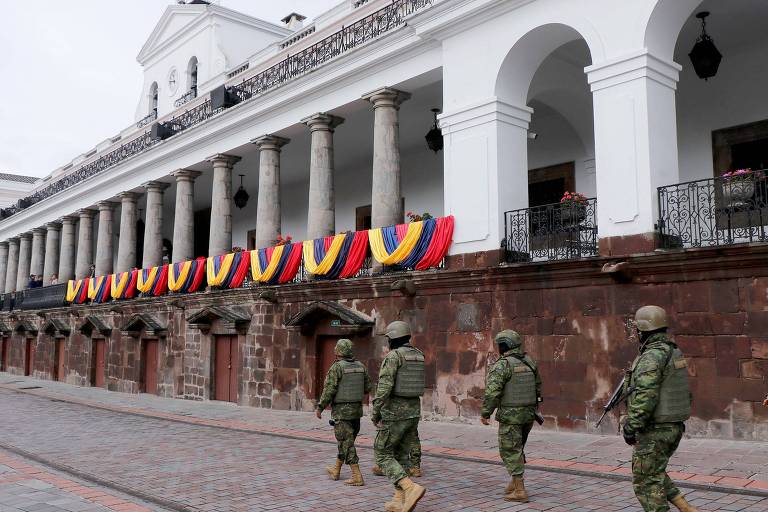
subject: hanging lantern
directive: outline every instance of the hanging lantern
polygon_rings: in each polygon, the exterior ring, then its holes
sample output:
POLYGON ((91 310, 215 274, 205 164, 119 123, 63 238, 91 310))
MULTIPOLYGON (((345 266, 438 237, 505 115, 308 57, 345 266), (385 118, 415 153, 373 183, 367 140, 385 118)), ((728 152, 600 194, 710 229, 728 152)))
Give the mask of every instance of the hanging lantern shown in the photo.
POLYGON ((243 179, 244 175, 240 173, 241 182, 239 187, 237 191, 234 195, 233 198, 235 205, 240 209, 245 207, 249 199, 249 195, 244 188, 243 183, 243 179))
POLYGON ((440 109, 435 108, 431 109, 434 116, 434 122, 432 127, 426 135, 425 137, 428 147, 436 153, 444 148, 444 143, 442 133, 439 127, 438 128, 437 114, 440 113, 440 109))
POLYGON ((707 11, 703 11, 696 14, 696 17, 701 20, 702 27, 702 31, 689 55, 691 61, 695 71, 699 78, 706 80, 716 75, 722 58, 722 54, 718 50, 710 36, 706 32, 706 18, 711 14, 707 11))

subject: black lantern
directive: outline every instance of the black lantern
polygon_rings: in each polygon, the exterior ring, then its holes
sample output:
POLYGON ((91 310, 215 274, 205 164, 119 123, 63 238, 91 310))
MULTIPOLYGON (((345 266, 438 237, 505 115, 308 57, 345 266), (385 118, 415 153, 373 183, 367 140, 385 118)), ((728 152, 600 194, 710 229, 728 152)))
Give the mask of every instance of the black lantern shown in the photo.
POLYGON ((701 20, 702 28, 702 32, 689 55, 691 61, 695 71, 699 78, 706 80, 716 75, 722 58, 722 54, 717 49, 712 39, 706 32, 706 18, 711 14, 707 11, 703 11, 696 14, 696 17, 701 20))
POLYGON ((434 122, 432 127, 426 135, 425 137, 428 147, 436 153, 443 149, 444 145, 442 133, 438 125, 437 118, 437 114, 440 113, 440 109, 435 108, 431 109, 434 116, 434 122))
POLYGON ((234 194, 233 199, 236 206, 240 209, 245 207, 249 199, 249 195, 246 191, 243 186, 243 179, 244 175, 240 174, 241 181, 240 186, 236 193, 234 194))

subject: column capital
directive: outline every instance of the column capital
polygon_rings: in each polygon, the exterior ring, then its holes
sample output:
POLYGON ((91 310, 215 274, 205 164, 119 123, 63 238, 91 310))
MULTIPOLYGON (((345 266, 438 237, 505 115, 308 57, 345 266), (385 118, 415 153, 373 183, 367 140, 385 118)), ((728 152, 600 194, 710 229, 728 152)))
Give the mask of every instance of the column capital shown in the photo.
POLYGON ((156 181, 145 182, 142 186, 149 192, 152 191, 158 192, 162 192, 171 185, 168 183, 156 181))
POLYGON ((589 83, 592 92, 608 88, 643 78, 654 81, 675 91, 682 68, 679 64, 653 55, 647 49, 636 52, 605 61, 596 63, 585 68, 589 83))
POLYGON ((32 238, 32 232, 26 232, 18 235, 18 238, 21 240, 31 240, 32 238))
POLYGON ((498 122, 528 130, 533 112, 533 109, 527 106, 514 105, 500 100, 496 97, 491 97, 480 101, 458 107, 438 115, 439 124, 444 136, 453 133, 472 128, 493 122, 498 122))
POLYGON ((83 208, 85 209, 80 209, 76 211, 76 215, 80 218, 86 218, 90 217, 90 218, 94 217, 96 211, 90 208, 83 208))
POLYGON ((135 203, 138 199, 140 195, 140 194, 133 192, 122 192, 117 195, 117 196, 121 201, 122 203, 131 202, 135 203))
POLYGON ((33 235, 45 235, 47 232, 46 228, 41 226, 42 227, 38 227, 34 228, 31 230, 33 235))
POLYGON ((6 249, 9 245, 9 241, 7 240, 5 241, 0 241, 0 247, 5 247, 6 249))
POLYGON ((371 102, 375 108, 386 107, 399 108, 400 105, 411 97, 411 93, 388 87, 383 87, 363 95, 362 99, 371 102))
POLYGON ((68 215, 60 218, 59 221, 62 225, 72 225, 76 222, 77 222, 78 217, 75 215, 68 215))
POLYGON ((95 206, 97 207, 99 211, 109 210, 113 210, 117 205, 117 203, 110 201, 107 200, 103 201, 97 202, 95 206))
POLYGON ((344 118, 322 112, 318 112, 301 120, 302 123, 309 127, 311 131, 333 131, 336 127, 344 122, 344 118))
POLYGON ((60 222, 53 221, 55 222, 50 222, 45 225, 45 228, 49 231, 60 231, 62 227, 60 222))
POLYGON ((259 151, 266 150, 280 151, 282 147, 290 142, 290 139, 285 138, 269 134, 266 134, 253 139, 250 142, 256 146, 259 151))
POLYGON ((185 169, 178 169, 178 170, 171 172, 171 176, 175 177, 177 182, 182 181, 193 181, 202 174, 200 171, 197 171, 185 169))
POLYGON ((233 155, 220 153, 207 157, 205 160, 212 164, 214 167, 221 166, 232 167, 243 158, 233 155))
POLYGON ((10 244, 18 244, 20 240, 20 238, 19 236, 15 236, 13 237, 9 237, 7 241, 10 244))

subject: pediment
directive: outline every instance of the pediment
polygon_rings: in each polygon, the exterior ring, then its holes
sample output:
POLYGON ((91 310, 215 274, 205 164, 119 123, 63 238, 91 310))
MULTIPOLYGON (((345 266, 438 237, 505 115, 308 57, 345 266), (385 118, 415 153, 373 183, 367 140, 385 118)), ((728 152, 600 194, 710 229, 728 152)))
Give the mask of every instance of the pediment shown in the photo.
POLYGON ((38 333, 38 329, 36 325, 32 321, 28 319, 21 319, 16 322, 15 328, 14 326, 14 331, 21 333, 36 334, 38 333))
POLYGON ((0 333, 5 334, 12 332, 12 330, 5 322, 1 321, 0 322, 0 333))
POLYGON ((166 42, 184 30, 193 23, 206 12, 206 5, 202 4, 198 5, 172 5, 167 8, 154 28, 137 57, 138 62, 142 64, 158 49, 166 42))
POLYGON ((87 316, 79 327, 80 332, 89 336, 93 335, 94 331, 108 337, 112 330, 99 316, 91 315, 87 316))
POLYGON ((162 336, 166 333, 167 328, 151 315, 145 314, 135 314, 126 321, 120 331, 125 335, 136 337, 143 330, 146 335, 153 336, 162 336))
POLYGON ((218 320, 228 327, 234 328, 249 324, 251 320, 251 316, 244 308, 237 306, 209 306, 191 315, 187 318, 187 322, 194 327, 198 327, 210 326, 212 322, 218 320))
POLYGON ((354 309, 334 301, 317 301, 310 304, 287 321, 285 325, 290 328, 299 328, 311 325, 324 318, 330 317, 336 320, 334 326, 344 330, 359 331, 371 328, 374 324, 374 319, 363 313, 354 309))
POLYGON ((70 334, 71 330, 67 323, 59 319, 51 318, 45 322, 41 330, 46 334, 50 336, 66 336, 70 334))

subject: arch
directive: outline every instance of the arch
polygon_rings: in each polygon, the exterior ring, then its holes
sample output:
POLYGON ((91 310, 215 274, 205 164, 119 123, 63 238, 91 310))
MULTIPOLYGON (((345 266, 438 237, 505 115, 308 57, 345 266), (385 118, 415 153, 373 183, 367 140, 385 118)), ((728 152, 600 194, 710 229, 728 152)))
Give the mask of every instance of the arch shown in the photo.
POLYGON ((198 60, 196 56, 192 56, 189 61, 187 68, 187 90, 194 93, 195 97, 197 95, 198 73, 198 60))
POLYGON ((153 82, 150 87, 148 96, 148 100, 149 110, 148 114, 157 114, 158 106, 158 82, 153 82))
POLYGON ((645 32, 644 45, 650 53, 660 58, 672 61, 677 40, 682 27, 693 12, 702 2, 702 0, 658 0, 650 15, 645 32))

